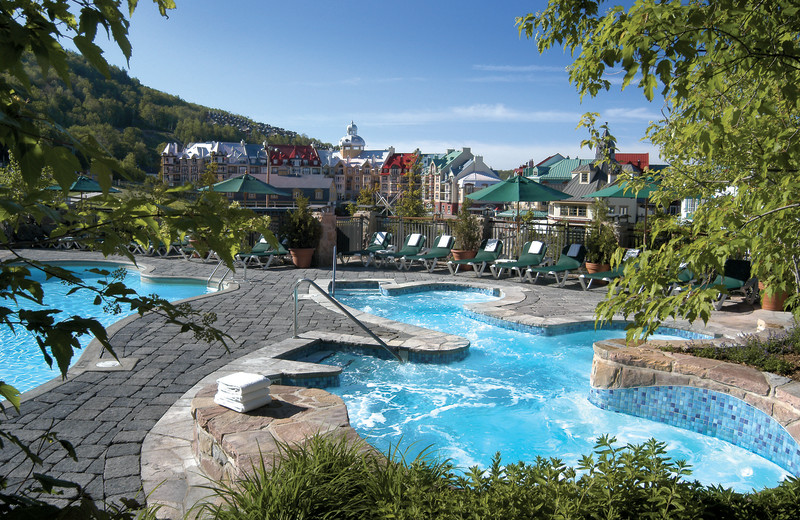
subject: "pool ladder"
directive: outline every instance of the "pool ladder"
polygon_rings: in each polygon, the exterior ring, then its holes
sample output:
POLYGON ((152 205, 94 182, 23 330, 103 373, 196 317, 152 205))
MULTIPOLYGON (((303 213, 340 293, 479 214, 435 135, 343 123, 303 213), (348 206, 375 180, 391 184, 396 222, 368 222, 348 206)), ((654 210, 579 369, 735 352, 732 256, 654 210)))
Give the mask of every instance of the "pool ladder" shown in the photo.
MULTIPOLYGON (((233 271, 229 268, 227 268, 219 280, 212 280, 220 267, 224 265, 224 261, 220 261, 215 267, 210 275, 207 280, 207 287, 212 287, 216 286, 216 290, 221 290, 226 279, 233 271)), ((247 266, 248 265, 244 264, 244 269, 243 273, 244 280, 247 280, 247 266)))
POLYGON ((401 363, 408 361, 408 351, 390 347, 344 307, 336 299, 331 296, 312 280, 307 278, 298 279, 294 286, 294 338, 298 338, 298 292, 299 286, 303 283, 307 283, 316 290, 374 339, 384 349, 388 352, 401 363))

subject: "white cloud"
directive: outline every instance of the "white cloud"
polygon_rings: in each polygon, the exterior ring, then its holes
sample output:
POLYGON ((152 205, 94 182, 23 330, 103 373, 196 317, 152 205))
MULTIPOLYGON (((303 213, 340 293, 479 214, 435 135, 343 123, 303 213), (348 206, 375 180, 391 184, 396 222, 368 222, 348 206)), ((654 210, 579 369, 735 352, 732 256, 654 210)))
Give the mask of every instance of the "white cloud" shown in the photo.
POLYGON ((612 121, 627 120, 650 121, 662 119, 662 115, 658 112, 649 109, 645 107, 638 107, 636 108, 617 108, 607 109, 602 111, 602 116, 605 120, 612 121))
POLYGON ((495 65, 477 64, 472 66, 474 70, 492 72, 528 73, 533 72, 566 72, 566 67, 545 66, 535 65, 495 65))

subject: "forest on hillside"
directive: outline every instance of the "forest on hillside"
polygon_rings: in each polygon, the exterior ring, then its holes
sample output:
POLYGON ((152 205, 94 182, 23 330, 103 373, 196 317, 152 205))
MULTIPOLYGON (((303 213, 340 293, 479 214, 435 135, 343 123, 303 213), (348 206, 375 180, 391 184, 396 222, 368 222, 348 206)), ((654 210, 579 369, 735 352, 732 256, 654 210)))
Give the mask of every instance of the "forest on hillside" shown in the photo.
MULTIPOLYGON (((33 80, 30 86, 15 84, 16 90, 34 112, 47 114, 55 122, 77 138, 91 135, 114 157, 120 161, 132 179, 142 179, 146 173, 158 172, 161 152, 168 142, 186 143, 208 141, 224 141, 256 143, 267 141, 271 144, 313 144, 325 148, 331 145, 295 132, 250 120, 246 117, 184 101, 179 97, 144 86, 135 78, 130 77, 124 69, 111 66, 108 79, 78 54, 69 53, 70 83, 65 85, 52 70, 45 76, 31 55, 21 65, 33 80)), ((43 128, 45 136, 56 138, 56 131, 52 128, 43 128)))

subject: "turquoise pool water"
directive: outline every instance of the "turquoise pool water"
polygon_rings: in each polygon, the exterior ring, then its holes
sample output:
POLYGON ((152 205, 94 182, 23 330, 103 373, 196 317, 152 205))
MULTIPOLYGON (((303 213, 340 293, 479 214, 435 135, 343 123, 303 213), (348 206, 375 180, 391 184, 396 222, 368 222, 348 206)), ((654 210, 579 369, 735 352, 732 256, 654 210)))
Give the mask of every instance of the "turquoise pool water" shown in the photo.
MULTIPOLYGON (((19 326, 14 333, 7 327, 0 327, 0 380, 15 387, 22 392, 29 390, 60 375, 57 369, 48 367, 33 335, 19 326)), ((45 275, 39 271, 34 271, 31 277, 43 284, 47 306, 62 309, 64 317, 78 315, 97 318, 106 327, 132 313, 125 308, 121 314, 113 314, 104 310, 102 306, 93 305, 94 293, 82 290, 67 296, 70 286, 53 279, 45 281, 45 275)), ((170 301, 174 301, 204 294, 208 291, 204 282, 195 280, 162 278, 154 280, 140 277, 137 271, 128 269, 124 280, 127 286, 143 295, 156 294, 170 301)), ((111 271, 121 266, 105 263, 95 264, 64 264, 62 267, 81 273, 81 277, 89 284, 96 284, 103 277, 87 271, 95 267, 111 271)), ((19 300, 19 307, 29 309, 42 308, 34 303, 24 300, 19 300)), ((87 336, 80 338, 82 347, 86 347, 93 337, 87 336)), ((73 356, 72 363, 77 361, 83 351, 79 351, 73 356)), ((4 301, 3 305, 13 307, 13 302, 4 301)))
POLYGON ((670 457, 687 460, 693 467, 692 479, 745 491, 776 485, 788 473, 770 461, 721 440, 640 418, 598 409, 588 401, 593 342, 600 339, 625 336, 622 331, 587 331, 551 336, 522 333, 476 321, 462 311, 461 304, 487 301, 494 297, 474 292, 436 291, 394 296, 337 289, 336 297, 349 306, 392 319, 466 337, 471 341, 470 354, 465 360, 447 365, 405 364, 352 353, 335 353, 323 362, 344 366, 340 387, 328 389, 346 400, 352 426, 379 449, 388 449, 391 443, 411 447, 412 454, 432 444, 439 456, 451 459, 463 469, 475 465, 487 467, 494 453, 500 451, 505 462, 533 461, 537 455, 560 458, 574 465, 581 455, 590 453, 598 436, 608 433, 616 436, 620 443, 640 443, 652 437, 667 443, 670 457))

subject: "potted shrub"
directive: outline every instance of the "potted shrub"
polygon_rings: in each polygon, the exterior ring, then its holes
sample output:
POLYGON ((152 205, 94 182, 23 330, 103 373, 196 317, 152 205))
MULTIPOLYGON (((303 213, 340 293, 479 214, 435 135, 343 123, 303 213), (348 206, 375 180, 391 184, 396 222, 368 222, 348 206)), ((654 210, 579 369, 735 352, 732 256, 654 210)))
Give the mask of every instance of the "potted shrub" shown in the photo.
POLYGON ((592 207, 593 212, 593 216, 591 224, 588 229, 585 241, 586 252, 586 268, 589 273, 601 272, 610 270, 610 264, 611 258, 618 247, 616 235, 614 233, 608 214, 608 205, 603 199, 597 199, 592 207))
MULTIPOLYGON (((455 240, 454 247, 452 251, 453 258, 456 260, 474 258, 480 246, 482 235, 482 229, 477 216, 468 211, 471 202, 469 199, 465 199, 458 214, 455 222, 451 226, 451 231, 455 240)), ((468 266, 462 266, 462 269, 467 270, 468 266)))
POLYGON ((307 198, 301 196, 296 199, 297 209, 288 212, 287 218, 281 228, 281 233, 287 242, 294 265, 299 268, 305 268, 310 267, 313 254, 322 234, 322 225, 313 215, 309 209, 307 198))

